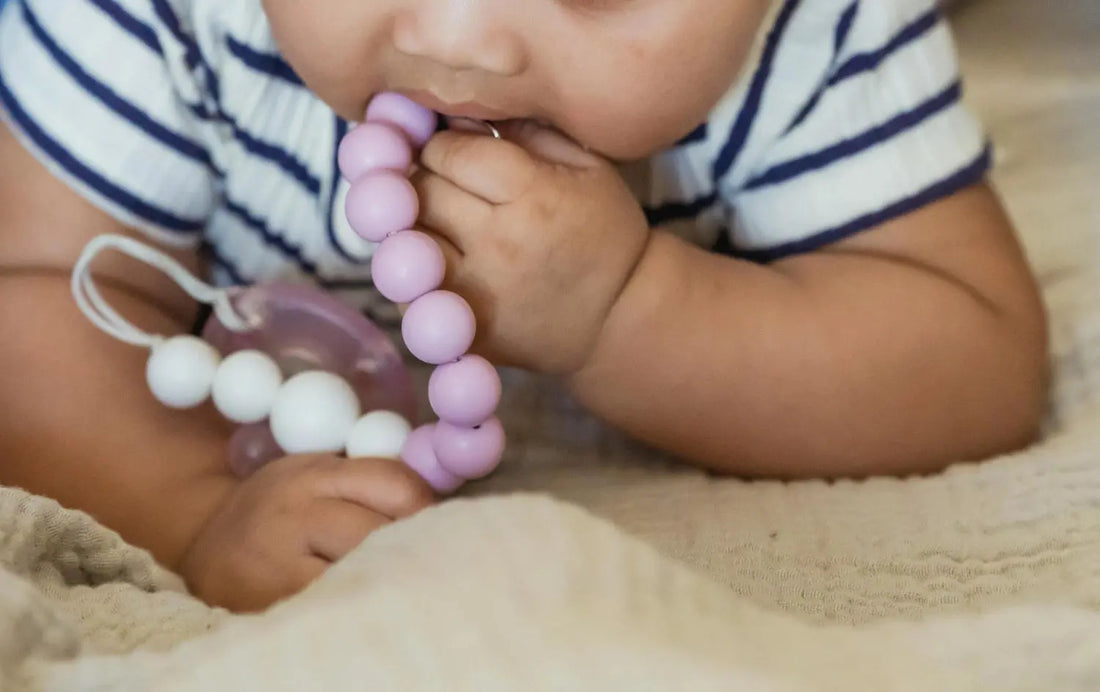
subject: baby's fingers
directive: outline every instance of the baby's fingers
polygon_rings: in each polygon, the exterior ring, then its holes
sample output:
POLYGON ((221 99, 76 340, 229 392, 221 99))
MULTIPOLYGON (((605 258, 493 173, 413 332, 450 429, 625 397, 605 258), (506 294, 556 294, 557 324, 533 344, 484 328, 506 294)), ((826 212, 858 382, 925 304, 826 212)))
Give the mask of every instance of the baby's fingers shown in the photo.
POLYGON ((427 143, 420 157, 420 165, 450 181, 459 187, 492 204, 505 204, 513 201, 524 195, 534 182, 538 169, 538 162, 520 146, 504 140, 497 140, 489 136, 452 131, 445 131, 437 134, 427 143))
POLYGON ((360 545, 369 534, 391 522, 388 518, 354 503, 342 500, 325 499, 316 502, 310 507, 307 522, 307 543, 312 554, 330 562, 335 562, 360 545))
MULTIPOLYGON (((486 201, 465 190, 449 180, 427 169, 419 168, 412 175, 410 179, 416 190, 420 201, 419 225, 427 228, 442 236, 460 253, 466 252, 471 241, 476 241, 476 233, 487 225, 492 208, 486 201)), ((444 245, 445 253, 449 249, 444 245)))
POLYGON ((401 461, 389 459, 350 459, 331 466, 320 478, 319 497, 350 502, 378 513, 389 519, 400 519, 411 515, 431 505, 434 501, 434 493, 427 484, 401 461))

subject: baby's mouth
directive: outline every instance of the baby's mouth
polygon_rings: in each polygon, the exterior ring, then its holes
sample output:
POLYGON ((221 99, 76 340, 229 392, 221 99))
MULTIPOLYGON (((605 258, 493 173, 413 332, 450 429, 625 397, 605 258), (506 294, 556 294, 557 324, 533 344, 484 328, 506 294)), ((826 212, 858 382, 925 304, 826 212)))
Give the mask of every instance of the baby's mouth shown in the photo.
POLYGON ((423 90, 401 90, 402 94, 421 105, 434 111, 445 117, 463 118, 471 120, 488 121, 501 121, 510 119, 514 116, 501 109, 494 108, 470 101, 458 103, 443 100, 431 92, 423 90))

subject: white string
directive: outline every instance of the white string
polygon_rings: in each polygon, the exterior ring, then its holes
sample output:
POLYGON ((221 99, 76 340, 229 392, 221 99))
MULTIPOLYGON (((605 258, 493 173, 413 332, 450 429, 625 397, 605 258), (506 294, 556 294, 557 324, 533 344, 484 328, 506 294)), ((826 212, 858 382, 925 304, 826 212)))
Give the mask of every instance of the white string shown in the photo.
POLYGON ((212 306, 216 317, 225 327, 233 331, 247 331, 252 327, 233 307, 228 292, 210 285, 200 280, 173 258, 132 238, 119 235, 101 235, 89 242, 74 267, 71 282, 73 295, 79 308, 95 326, 116 339, 135 346, 151 348, 164 340, 163 336, 150 334, 132 324, 110 306, 99 291, 92 276, 91 263, 104 250, 111 249, 124 253, 159 270, 169 277, 195 300, 212 306))

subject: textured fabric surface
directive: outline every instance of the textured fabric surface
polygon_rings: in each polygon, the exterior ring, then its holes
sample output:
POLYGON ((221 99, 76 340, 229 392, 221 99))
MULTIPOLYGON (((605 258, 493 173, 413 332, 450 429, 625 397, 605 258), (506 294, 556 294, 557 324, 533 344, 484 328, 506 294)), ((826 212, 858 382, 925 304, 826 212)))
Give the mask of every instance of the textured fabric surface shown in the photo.
POLYGON ((677 467, 605 430, 538 383, 515 376, 506 409, 515 445, 503 472, 473 490, 480 497, 535 490, 557 499, 524 495, 458 499, 375 535, 309 590, 261 616, 239 618, 206 608, 184 594, 178 581, 86 517, 14 489, 0 493, 0 690, 167 689, 693 689, 1100 690, 1100 255, 1096 247, 1100 210, 1094 181, 1100 176, 1099 61, 1100 12, 1092 0, 1063 0, 1058 16, 1029 0, 966 3, 957 18, 972 97, 998 144, 996 178, 1043 282, 1051 315, 1055 377, 1046 439, 1028 451, 979 463, 963 463, 936 477, 851 483, 745 484, 677 467))

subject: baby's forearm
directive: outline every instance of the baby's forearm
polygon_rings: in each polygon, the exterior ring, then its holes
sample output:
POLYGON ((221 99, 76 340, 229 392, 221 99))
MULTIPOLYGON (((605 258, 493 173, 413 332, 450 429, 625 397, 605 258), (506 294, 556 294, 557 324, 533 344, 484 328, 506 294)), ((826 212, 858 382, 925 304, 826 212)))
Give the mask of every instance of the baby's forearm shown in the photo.
MULTIPOLYGON (((145 351, 118 343, 96 331, 75 308, 64 273, 37 276, 14 273, 0 279, 4 297, 0 304, 0 361, 5 369, 0 378, 0 481, 57 499, 66 506, 86 511, 130 541, 149 550, 166 565, 175 567, 194 536, 235 482, 223 469, 227 430, 215 415, 171 412, 155 403, 143 382, 145 351)), ((147 303, 126 293, 101 287, 111 303, 142 326, 165 333, 178 333, 182 326, 147 303)))
POLYGON ((590 366, 571 381, 573 393, 596 414, 644 440, 710 469, 749 476, 788 477, 899 474, 932 470, 954 460, 975 459, 1022 445, 1033 435, 1043 403, 1045 336, 1041 323, 1003 311, 931 271, 869 255, 820 253, 771 268, 712 255, 659 233, 612 315, 590 366))

